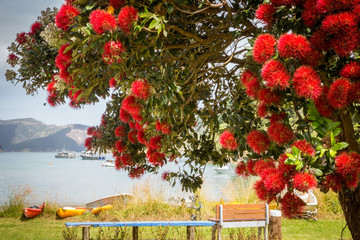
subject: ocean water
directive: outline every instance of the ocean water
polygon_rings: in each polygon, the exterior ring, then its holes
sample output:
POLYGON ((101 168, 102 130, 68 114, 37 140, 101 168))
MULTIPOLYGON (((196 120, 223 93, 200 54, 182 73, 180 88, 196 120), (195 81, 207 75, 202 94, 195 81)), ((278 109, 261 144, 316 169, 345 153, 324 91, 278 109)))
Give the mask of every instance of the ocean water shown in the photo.
MULTIPOLYGON (((144 184, 149 184, 153 191, 166 191, 167 198, 188 198, 192 193, 181 192, 181 186, 170 187, 168 183, 161 180, 161 173, 165 171, 177 170, 182 164, 180 160, 178 165, 171 163, 161 169, 158 175, 147 174, 138 179, 130 179, 125 171, 118 171, 111 167, 102 167, 102 160, 82 160, 78 153, 76 159, 55 159, 55 153, 26 153, 2 152, 0 156, 0 206, 7 202, 12 192, 26 189, 30 190, 26 200, 27 203, 39 203, 45 201, 54 202, 68 206, 82 205, 88 202, 104 197, 120 193, 132 193, 134 187, 144 184)), ((217 201, 221 198, 226 199, 237 194, 236 189, 239 179, 235 174, 218 174, 215 170, 215 166, 208 164, 204 174, 204 182, 201 193, 205 195, 208 200, 217 201)), ((107 159, 112 159, 111 155, 107 155, 107 159)))

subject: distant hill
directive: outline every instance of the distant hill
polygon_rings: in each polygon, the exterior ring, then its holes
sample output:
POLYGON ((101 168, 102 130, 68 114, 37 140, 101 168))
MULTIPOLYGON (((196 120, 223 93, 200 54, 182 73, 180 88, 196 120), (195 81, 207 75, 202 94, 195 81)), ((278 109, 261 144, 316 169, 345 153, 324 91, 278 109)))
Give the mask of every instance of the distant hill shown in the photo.
POLYGON ((59 126, 46 124, 31 118, 27 118, 23 119, 5 120, 0 120, 0 151, 9 152, 9 151, 18 152, 39 152, 60 151, 64 149, 71 151, 77 151, 77 152, 85 150, 84 143, 87 136, 86 133, 88 126, 77 124, 59 126))

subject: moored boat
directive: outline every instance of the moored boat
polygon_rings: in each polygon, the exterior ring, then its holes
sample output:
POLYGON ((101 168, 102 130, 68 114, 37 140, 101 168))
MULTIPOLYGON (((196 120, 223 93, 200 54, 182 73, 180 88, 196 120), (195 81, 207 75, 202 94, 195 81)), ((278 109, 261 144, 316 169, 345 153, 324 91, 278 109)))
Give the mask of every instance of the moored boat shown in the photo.
POLYGON ((87 208, 77 207, 65 207, 57 209, 57 215, 62 218, 69 217, 77 216, 81 215, 85 212, 87 208))
POLYGON ((96 154, 92 152, 86 151, 87 152, 82 152, 80 155, 80 157, 84 160, 105 160, 105 156, 100 154, 96 154))
POLYGON ((55 158, 76 158, 76 154, 73 152, 72 152, 63 151, 58 153, 55 155, 55 158))
POLYGON ((87 206, 85 207, 92 208, 101 207, 107 205, 114 205, 114 203, 117 203, 125 205, 126 204, 133 198, 133 195, 125 193, 121 193, 123 194, 119 194, 111 196, 110 196, 93 201, 85 204, 87 206))
POLYGON ((104 205, 106 206, 97 207, 92 209, 91 212, 91 213, 96 215, 99 214, 104 211, 110 209, 114 208, 113 207, 112 205, 104 205))
POLYGON ((235 169, 233 169, 232 170, 231 165, 224 165, 223 167, 215 168, 215 171, 219 174, 235 174, 235 169))
POLYGON ((104 160, 106 161, 102 162, 102 166, 107 167, 115 167, 115 163, 114 160, 104 160))
POLYGON ((24 207, 23 212, 25 216, 25 217, 29 218, 33 218, 37 216, 41 213, 43 212, 45 203, 41 204, 43 205, 35 205, 31 207, 25 208, 24 207))

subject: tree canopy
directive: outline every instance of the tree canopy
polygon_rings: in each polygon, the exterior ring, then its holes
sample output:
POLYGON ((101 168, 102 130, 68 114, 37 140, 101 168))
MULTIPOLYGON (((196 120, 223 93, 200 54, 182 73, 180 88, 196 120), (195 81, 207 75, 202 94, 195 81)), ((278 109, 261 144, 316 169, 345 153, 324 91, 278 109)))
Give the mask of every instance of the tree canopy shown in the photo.
POLYGON ((204 168, 209 161, 220 166, 232 160, 238 161, 237 173, 244 176, 255 175, 260 177, 254 187, 259 198, 265 201, 277 200, 286 216, 291 217, 301 213, 304 202, 297 196, 296 191, 304 192, 319 186, 325 193, 331 189, 337 192, 353 237, 360 235, 355 223, 359 212, 352 209, 360 202, 358 185, 360 169, 359 159, 358 132, 360 90, 358 80, 360 76, 359 45, 360 2, 356 0, 283 0, 259 1, 161 0, 67 0, 55 14, 49 10, 41 14, 56 16, 49 21, 41 20, 40 34, 20 34, 10 49, 9 63, 19 66, 18 74, 8 71, 7 80, 24 82, 30 93, 41 87, 46 87, 49 93, 48 103, 52 105, 63 104, 68 97, 73 108, 96 102, 101 98, 110 98, 100 125, 89 129, 86 144, 88 149, 113 150, 117 168, 127 170, 130 177, 139 177, 145 172, 155 172, 166 163, 182 157, 191 170, 168 173, 163 177, 172 182, 179 181, 187 191, 201 187, 204 168), (42 51, 47 53, 38 58, 33 46, 41 42, 42 51), (25 41, 18 40, 25 35, 25 41))

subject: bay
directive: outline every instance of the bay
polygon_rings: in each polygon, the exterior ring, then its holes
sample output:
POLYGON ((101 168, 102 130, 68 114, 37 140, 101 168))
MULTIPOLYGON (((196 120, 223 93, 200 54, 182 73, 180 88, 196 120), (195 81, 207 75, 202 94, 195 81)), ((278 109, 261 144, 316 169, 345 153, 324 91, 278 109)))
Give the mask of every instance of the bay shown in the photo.
MULTIPOLYGON (((73 159, 58 159, 54 157, 56 153, 44 152, 38 153, 20 152, 2 152, 0 156, 0 206, 7 202, 12 192, 29 190, 29 194, 25 200, 29 203, 37 203, 45 201, 66 205, 82 205, 87 202, 100 198, 120 193, 132 193, 137 186, 148 184, 153 192, 165 192, 166 198, 187 198, 193 194, 181 191, 181 186, 170 187, 169 183, 161 180, 161 174, 165 171, 177 171, 182 164, 181 159, 178 164, 170 163, 161 169, 157 175, 151 174, 146 174, 139 179, 133 179, 129 178, 126 172, 122 170, 118 171, 111 167, 102 167, 102 160, 82 160, 77 152, 77 158, 73 159)), ((200 194, 210 201, 218 201, 221 199, 229 199, 236 195, 238 190, 237 187, 239 179, 235 174, 218 174, 215 170, 215 166, 208 164, 204 173, 204 183, 200 194)), ((112 155, 106 155, 107 159, 111 159, 112 155)))

